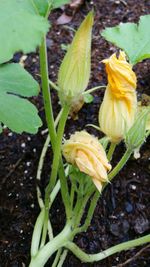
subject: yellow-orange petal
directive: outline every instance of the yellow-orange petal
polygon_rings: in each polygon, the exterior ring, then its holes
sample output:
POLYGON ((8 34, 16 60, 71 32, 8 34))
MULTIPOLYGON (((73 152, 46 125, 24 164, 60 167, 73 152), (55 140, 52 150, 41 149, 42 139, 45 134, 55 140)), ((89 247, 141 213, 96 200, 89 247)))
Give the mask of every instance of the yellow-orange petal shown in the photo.
POLYGON ((132 65, 127 62, 125 54, 123 51, 120 51, 118 58, 117 58, 116 54, 114 54, 110 57, 109 58, 102 61, 106 66, 106 70, 108 77, 108 81, 109 87, 114 97, 118 99, 122 99, 127 102, 129 108, 131 108, 130 95, 131 94, 133 94, 136 88, 136 84, 137 80, 136 81, 136 76, 132 69, 132 65))

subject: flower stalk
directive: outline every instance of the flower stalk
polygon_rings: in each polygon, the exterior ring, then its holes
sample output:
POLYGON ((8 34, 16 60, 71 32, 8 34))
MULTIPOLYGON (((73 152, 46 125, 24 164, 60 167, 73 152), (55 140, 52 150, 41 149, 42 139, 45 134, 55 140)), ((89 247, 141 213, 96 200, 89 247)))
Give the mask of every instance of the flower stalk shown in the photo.
POLYGON ((83 262, 93 262, 100 261, 116 253, 120 252, 124 250, 128 250, 128 249, 143 245, 144 244, 150 242, 150 234, 143 237, 130 241, 125 242, 112 247, 101 252, 96 254, 88 254, 82 251, 75 243, 71 242, 66 243, 65 246, 67 248, 73 252, 75 256, 81 260, 83 262))

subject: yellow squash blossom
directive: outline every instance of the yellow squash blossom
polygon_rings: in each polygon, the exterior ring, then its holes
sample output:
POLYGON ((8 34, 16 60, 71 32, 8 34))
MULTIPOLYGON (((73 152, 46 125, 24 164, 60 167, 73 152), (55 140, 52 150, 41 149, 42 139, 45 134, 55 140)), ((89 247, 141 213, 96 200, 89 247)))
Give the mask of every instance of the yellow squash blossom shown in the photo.
POLYGON ((126 57, 124 52, 120 50, 119 56, 113 54, 110 58, 103 60, 106 66, 106 70, 108 77, 108 83, 102 104, 100 108, 99 115, 99 121, 101 130, 109 137, 112 142, 116 143, 120 142, 123 138, 125 134, 133 124, 137 110, 137 106, 136 85, 136 76, 132 69, 132 66, 126 61, 126 57))
POLYGON ((68 162, 72 164, 77 166, 80 170, 82 172, 83 172, 92 177, 92 179, 98 190, 101 192, 102 186, 104 182, 108 181, 107 172, 111 169, 111 165, 108 162, 104 149, 100 143, 99 142, 97 138, 89 134, 85 131, 80 131, 82 132, 77 132, 71 136, 69 140, 67 140, 63 146, 63 154, 67 161, 68 162))
POLYGON ((90 12, 82 23, 77 31, 73 40, 64 58, 60 67, 58 76, 59 96, 62 105, 68 104, 72 105, 77 103, 79 99, 80 101, 82 92, 86 89, 89 81, 91 68, 91 38, 93 22, 93 12, 90 12))

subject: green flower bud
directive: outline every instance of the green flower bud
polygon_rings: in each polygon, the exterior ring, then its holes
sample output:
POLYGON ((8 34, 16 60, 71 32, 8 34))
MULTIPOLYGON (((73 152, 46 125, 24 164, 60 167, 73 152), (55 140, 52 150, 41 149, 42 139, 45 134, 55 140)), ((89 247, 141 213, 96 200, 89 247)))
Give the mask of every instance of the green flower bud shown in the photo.
POLYGON ((64 58, 60 67, 58 76, 59 96, 62 105, 68 104, 72 106, 75 103, 81 98, 82 93, 86 88, 88 84, 90 76, 91 66, 91 37, 93 21, 93 12, 90 12, 82 23, 77 31, 71 44, 64 58))
POLYGON ((138 148, 144 143, 146 136, 146 128, 148 117, 150 113, 150 108, 143 108, 141 112, 139 112, 136 119, 134 124, 133 125, 127 133, 125 137, 125 141, 127 148, 132 150, 132 151, 138 148))

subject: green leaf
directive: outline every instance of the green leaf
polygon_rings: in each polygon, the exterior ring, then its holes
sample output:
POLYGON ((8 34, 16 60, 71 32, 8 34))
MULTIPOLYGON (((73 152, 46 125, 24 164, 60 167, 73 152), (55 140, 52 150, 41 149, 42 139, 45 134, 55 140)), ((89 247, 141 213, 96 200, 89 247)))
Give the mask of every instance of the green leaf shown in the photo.
POLYGON ((44 18, 38 15, 33 0, 0 0, 0 63, 4 63, 12 58, 14 53, 18 51, 22 51, 26 53, 33 51, 35 51, 36 47, 40 45, 43 37, 48 30, 49 26, 48 21, 44 18))
POLYGON ((135 64, 145 59, 150 57, 150 26, 149 28, 150 22, 150 15, 144 15, 146 16, 141 16, 140 19, 139 24, 131 23, 120 23, 118 26, 110 28, 106 28, 101 34, 105 39, 111 42, 120 48, 121 48, 125 51, 128 56, 131 63, 135 64))
POLYGON ((61 7, 63 5, 67 4, 71 2, 71 0, 53 0, 52 3, 53 9, 55 9, 61 7))
POLYGON ((91 94, 84 94, 84 101, 85 103, 89 103, 93 102, 94 98, 91 94))
POLYGON ((8 128, 17 133, 21 133, 24 131, 32 134, 37 133, 39 127, 42 125, 41 120, 38 115, 35 106, 25 99, 18 98, 17 96, 7 94, 7 93, 2 92, 1 94, 0 92, 0 121, 5 124, 8 128))
POLYGON ((70 2, 72 0, 31 0, 38 11, 39 14, 43 16, 45 16, 49 8, 51 9, 55 9, 61 7, 61 6, 66 4, 70 2))
POLYGON ((49 0, 30 0, 33 1, 34 4, 38 11, 41 16, 45 16, 47 12, 49 5, 49 0))
POLYGON ((0 66, 0 93, 3 92, 5 92, 17 94, 21 96, 28 97, 38 95, 39 91, 39 86, 38 84, 29 73, 22 68, 20 64, 17 64, 13 63, 11 64, 5 64, 0 66))
POLYGON ((18 64, 8 64, 0 66, 0 123, 4 124, 13 131, 20 133, 24 131, 30 133, 36 133, 38 129, 42 124, 41 120, 38 115, 38 111, 37 111, 36 107, 27 100, 20 97, 30 97, 38 94, 39 88, 38 84, 27 71, 26 71, 18 64))

